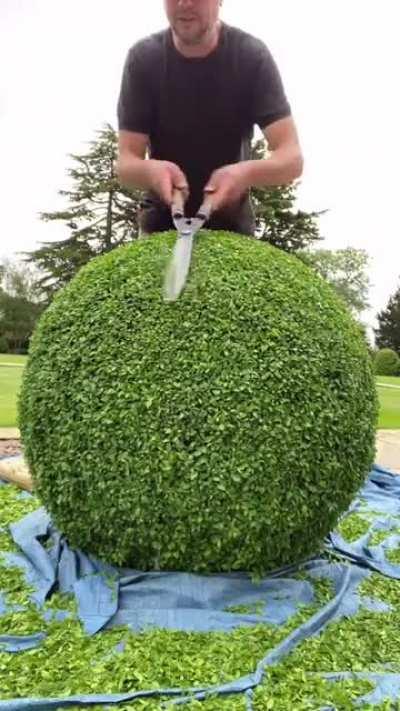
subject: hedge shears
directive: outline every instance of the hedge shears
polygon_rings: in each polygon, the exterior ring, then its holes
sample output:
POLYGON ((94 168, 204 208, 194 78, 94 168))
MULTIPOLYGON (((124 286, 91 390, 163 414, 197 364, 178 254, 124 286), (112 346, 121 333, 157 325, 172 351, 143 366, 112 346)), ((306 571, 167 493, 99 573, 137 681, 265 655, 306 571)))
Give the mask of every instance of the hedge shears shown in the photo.
POLYGON ((212 196, 211 192, 207 193, 205 199, 194 218, 186 218, 184 214, 184 192, 180 189, 174 189, 171 211, 172 219, 178 233, 170 263, 167 269, 164 286, 164 296, 165 300, 171 302, 177 300, 185 285, 187 278, 190 266, 193 243, 193 239, 195 235, 209 219, 212 211, 212 196))

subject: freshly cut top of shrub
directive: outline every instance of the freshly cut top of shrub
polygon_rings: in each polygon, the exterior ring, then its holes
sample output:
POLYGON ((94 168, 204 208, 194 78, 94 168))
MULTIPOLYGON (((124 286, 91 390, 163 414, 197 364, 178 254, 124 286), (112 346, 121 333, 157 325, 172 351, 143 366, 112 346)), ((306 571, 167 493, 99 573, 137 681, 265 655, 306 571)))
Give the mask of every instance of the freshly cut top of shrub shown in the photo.
POLYGON ((162 291, 163 277, 176 233, 161 234, 120 248, 90 262, 56 298, 40 320, 32 342, 20 397, 20 424, 25 455, 32 472, 39 496, 70 543, 107 561, 147 569, 202 571, 244 570, 260 573, 315 553, 360 486, 373 463, 377 405, 372 364, 358 326, 328 284, 295 257, 251 239, 229 233, 202 231, 196 238, 188 287, 176 303, 165 303, 162 291))

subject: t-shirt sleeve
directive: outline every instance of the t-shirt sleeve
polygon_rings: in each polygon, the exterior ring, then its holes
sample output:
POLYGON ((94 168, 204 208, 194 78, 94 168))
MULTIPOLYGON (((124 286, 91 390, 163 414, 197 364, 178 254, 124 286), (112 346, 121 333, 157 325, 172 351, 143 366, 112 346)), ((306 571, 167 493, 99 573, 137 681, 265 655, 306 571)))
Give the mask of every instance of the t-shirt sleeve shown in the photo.
POLYGON ((276 121, 291 115, 291 108, 286 96, 285 91, 280 73, 276 63, 270 52, 266 46, 262 45, 258 58, 255 74, 253 88, 253 121, 262 129, 276 121))
POLYGON ((129 51, 124 64, 120 91, 117 108, 118 126, 120 130, 124 130, 146 134, 150 135, 152 127, 154 113, 152 109, 152 101, 149 78, 146 73, 140 54, 134 46, 129 51))

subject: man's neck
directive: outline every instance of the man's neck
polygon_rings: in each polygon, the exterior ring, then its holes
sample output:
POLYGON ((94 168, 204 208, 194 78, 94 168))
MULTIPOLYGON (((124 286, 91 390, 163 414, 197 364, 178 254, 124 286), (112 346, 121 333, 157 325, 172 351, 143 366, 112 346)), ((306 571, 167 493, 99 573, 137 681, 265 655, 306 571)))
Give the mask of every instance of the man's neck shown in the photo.
POLYGON ((221 22, 219 19, 217 22, 208 34, 197 44, 193 45, 189 45, 182 42, 172 29, 172 34, 175 47, 182 55, 188 58, 200 58, 208 56, 218 45, 221 29, 221 22))

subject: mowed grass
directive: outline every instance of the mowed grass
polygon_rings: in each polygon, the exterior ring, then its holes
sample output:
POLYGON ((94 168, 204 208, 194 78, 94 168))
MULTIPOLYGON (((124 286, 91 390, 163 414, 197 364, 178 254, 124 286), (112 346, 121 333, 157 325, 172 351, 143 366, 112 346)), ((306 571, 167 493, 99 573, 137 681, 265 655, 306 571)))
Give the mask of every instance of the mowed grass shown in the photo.
POLYGON ((14 365, 24 366, 28 357, 24 355, 4 354, 0 354, 0 365, 6 365, 10 364, 16 366, 14 365))
POLYGON ((23 369, 26 361, 26 356, 12 355, 0 355, 0 427, 15 427, 17 419, 17 396, 21 381, 23 369))
MULTIPOLYGON (((16 410, 17 394, 20 386, 23 368, 26 361, 26 356, 4 354, 0 356, 0 427, 13 427, 17 426, 17 414, 16 410)), ((377 381, 380 404, 379 429, 400 429, 400 377, 386 377, 378 376, 377 381), (384 387, 388 385, 397 387, 384 387)))
POLYGON ((393 385, 400 387, 400 376, 396 377, 390 376, 377 376, 377 380, 378 384, 393 385))
POLYGON ((387 377, 377 376, 377 382, 380 404, 380 410, 379 427, 382 429, 400 429, 400 377, 387 377))

